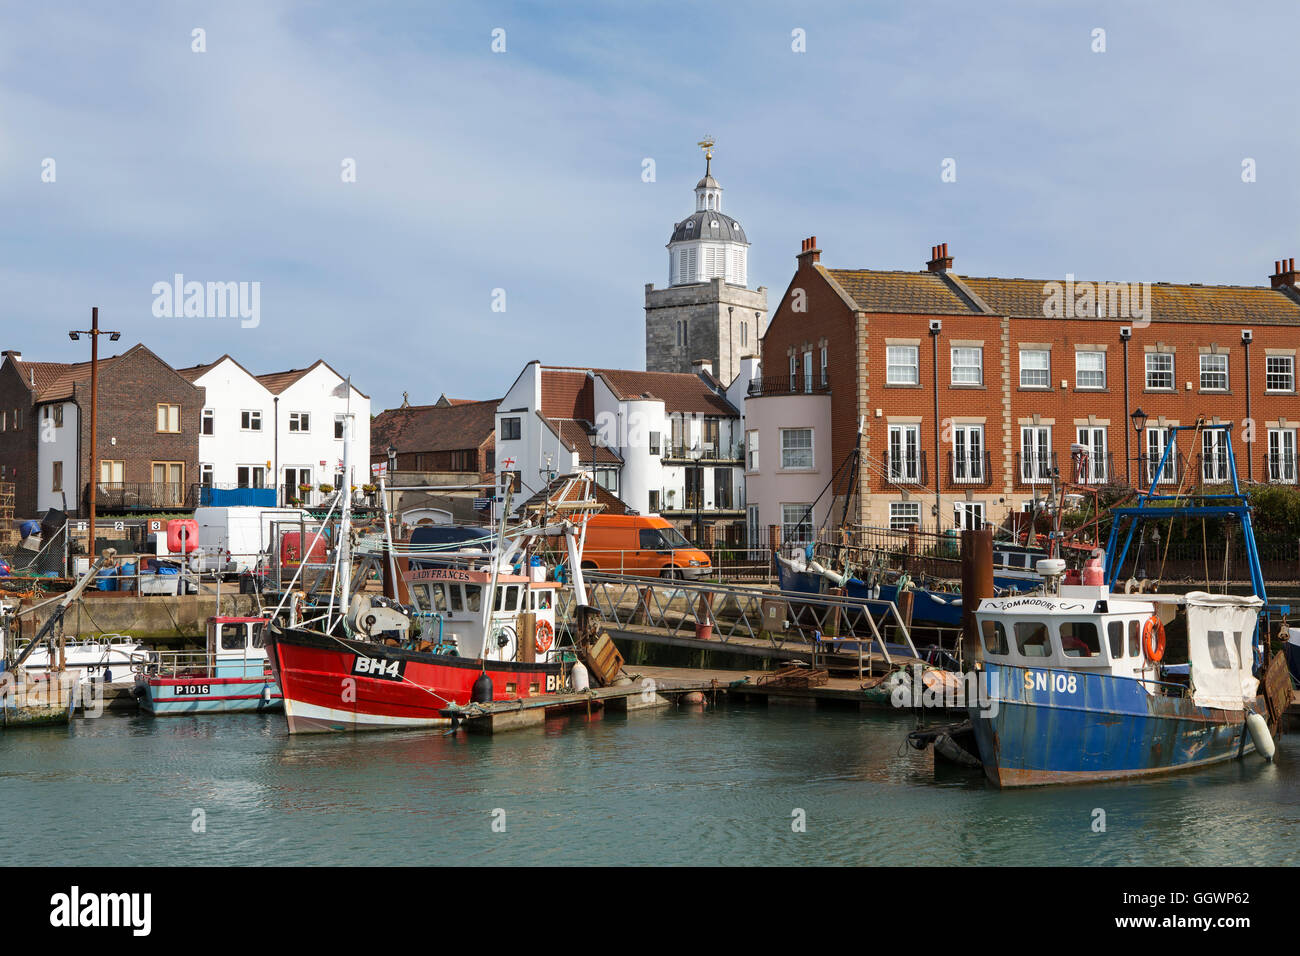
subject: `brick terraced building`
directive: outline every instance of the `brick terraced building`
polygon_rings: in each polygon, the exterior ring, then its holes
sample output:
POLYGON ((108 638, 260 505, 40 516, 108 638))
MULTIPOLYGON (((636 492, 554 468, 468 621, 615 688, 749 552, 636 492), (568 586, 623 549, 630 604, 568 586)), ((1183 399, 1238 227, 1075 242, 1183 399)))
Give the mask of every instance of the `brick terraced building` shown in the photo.
MULTIPOLYGON (((961 276, 945 246, 935 246, 923 272, 824 267, 815 237, 804 242, 795 274, 762 340, 764 381, 751 389, 746 411, 746 432, 767 434, 746 466, 751 528, 780 524, 788 541, 809 533, 791 522, 853 451, 861 421, 863 466, 851 488, 846 469, 814 511, 814 528, 834 509, 834 521, 849 494, 849 520, 874 526, 941 528, 1001 522, 1009 512, 1050 493, 1052 468, 1066 481, 1136 483, 1149 477, 1174 425, 1230 421, 1241 481, 1296 483, 1300 402, 1296 389, 1296 351, 1300 341, 1300 297, 1294 260, 1276 261, 1268 286, 1248 287, 1160 283, 1138 284, 961 276), (1145 429, 1135 430, 1134 412, 1146 414, 1145 429)), ((1211 433, 1194 448, 1181 435, 1170 487, 1221 484, 1230 479, 1226 455, 1211 433)))

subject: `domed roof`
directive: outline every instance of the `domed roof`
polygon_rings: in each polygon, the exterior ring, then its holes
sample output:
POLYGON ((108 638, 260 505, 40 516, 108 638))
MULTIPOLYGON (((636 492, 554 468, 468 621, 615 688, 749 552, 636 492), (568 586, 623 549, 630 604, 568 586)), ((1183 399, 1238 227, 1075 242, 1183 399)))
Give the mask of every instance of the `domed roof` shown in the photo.
POLYGON ((715 210, 699 210, 676 224, 670 242, 686 241, 694 239, 729 240, 747 244, 747 239, 739 223, 733 218, 715 210))
POLYGON ((721 189, 720 185, 716 179, 714 179, 710 173, 706 172, 706 174, 696 185, 696 189, 706 188, 721 189))

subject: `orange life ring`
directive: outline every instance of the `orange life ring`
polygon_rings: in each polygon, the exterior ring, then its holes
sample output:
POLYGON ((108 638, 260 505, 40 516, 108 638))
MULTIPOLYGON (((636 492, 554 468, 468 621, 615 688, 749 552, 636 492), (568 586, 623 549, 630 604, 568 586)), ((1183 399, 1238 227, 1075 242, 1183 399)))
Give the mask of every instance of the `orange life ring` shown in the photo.
POLYGON ((535 633, 535 648, 537 653, 544 653, 551 647, 554 636, 553 628, 549 622, 542 620, 537 622, 535 633))
POLYGON ((1145 622, 1143 628, 1143 648, 1148 659, 1155 663, 1161 662, 1164 654, 1166 645, 1166 635, 1164 626, 1159 617, 1153 614, 1145 622))

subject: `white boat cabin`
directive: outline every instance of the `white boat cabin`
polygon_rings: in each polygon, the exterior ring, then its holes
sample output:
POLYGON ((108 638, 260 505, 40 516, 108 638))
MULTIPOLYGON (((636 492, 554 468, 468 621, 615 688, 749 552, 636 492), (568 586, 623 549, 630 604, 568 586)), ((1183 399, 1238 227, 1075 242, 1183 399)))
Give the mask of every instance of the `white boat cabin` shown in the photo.
POLYGON ((409 572, 404 576, 411 596, 423 621, 421 638, 454 650, 459 656, 507 661, 543 661, 552 659, 556 651, 556 605, 561 585, 538 574, 531 576, 498 573, 486 630, 484 600, 492 584, 491 572, 449 568, 436 568, 409 572), (525 615, 533 615, 531 629, 524 635, 525 615))

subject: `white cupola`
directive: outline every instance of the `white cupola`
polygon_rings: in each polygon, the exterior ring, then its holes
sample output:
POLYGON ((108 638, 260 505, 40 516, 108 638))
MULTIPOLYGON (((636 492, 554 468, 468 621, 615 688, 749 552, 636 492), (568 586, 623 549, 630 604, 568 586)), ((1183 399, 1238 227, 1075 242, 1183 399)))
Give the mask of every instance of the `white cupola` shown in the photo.
POLYGON ((712 141, 707 139, 700 144, 706 151, 706 172, 695 188, 696 211, 676 225, 669 243, 669 285, 676 286, 707 282, 714 278, 721 278, 730 285, 747 286, 747 252, 749 244, 739 222, 721 212, 722 188, 711 174, 712 141))

